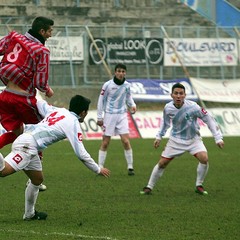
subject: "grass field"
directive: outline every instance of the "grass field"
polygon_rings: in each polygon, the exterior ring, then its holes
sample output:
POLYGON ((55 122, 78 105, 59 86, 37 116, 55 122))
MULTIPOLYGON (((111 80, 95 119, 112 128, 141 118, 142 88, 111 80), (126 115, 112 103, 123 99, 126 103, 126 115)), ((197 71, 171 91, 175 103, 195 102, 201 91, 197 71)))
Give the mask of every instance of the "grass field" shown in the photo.
MULTIPOLYGON (((209 196, 200 196, 194 192, 197 162, 192 156, 185 154, 171 163, 156 186, 151 196, 143 196, 138 193, 146 184, 153 167, 157 162, 163 146, 166 140, 163 141, 159 150, 153 149, 153 139, 132 139, 131 141, 134 152, 135 168, 136 176, 128 176, 121 143, 118 139, 112 141, 109 150, 106 165, 111 171, 111 177, 107 179, 97 176, 85 167, 75 156, 68 141, 63 141, 49 147, 44 153, 44 168, 45 182, 49 190, 39 193, 36 209, 42 211, 46 211, 49 215, 47 221, 36 221, 26 222, 22 220, 24 208, 24 191, 27 178, 22 172, 0 179, 1 194, 0 215, 0 240, 7 240, 34 240, 92 239, 101 240, 221 240, 239 240, 240 212, 240 163, 239 138, 230 138, 225 138, 225 149, 221 150, 216 147, 212 138, 204 139, 209 152, 210 169, 204 185, 209 192, 209 196)), ((85 146, 96 160, 100 141, 85 141, 85 146)), ((10 148, 6 146, 1 152, 6 155, 10 148)))

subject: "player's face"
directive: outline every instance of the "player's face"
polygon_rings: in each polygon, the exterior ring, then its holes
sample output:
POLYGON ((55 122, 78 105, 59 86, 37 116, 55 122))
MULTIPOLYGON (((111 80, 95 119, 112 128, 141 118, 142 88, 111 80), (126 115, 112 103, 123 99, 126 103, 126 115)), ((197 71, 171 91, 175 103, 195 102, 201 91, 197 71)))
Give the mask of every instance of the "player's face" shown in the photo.
POLYGON ((184 89, 180 88, 175 88, 172 93, 171 96, 173 98, 174 104, 177 108, 179 108, 183 105, 184 101, 184 100, 186 96, 184 89))
POLYGON ((51 25, 48 30, 41 29, 40 32, 40 33, 45 40, 46 40, 53 35, 52 34, 53 29, 51 25))
POLYGON ((80 119, 79 117, 79 121, 80 123, 84 122, 84 120, 88 113, 88 111, 82 111, 79 115, 80 119))
POLYGON ((122 80, 125 78, 126 74, 126 70, 121 68, 117 68, 115 72, 115 75, 117 79, 122 80))

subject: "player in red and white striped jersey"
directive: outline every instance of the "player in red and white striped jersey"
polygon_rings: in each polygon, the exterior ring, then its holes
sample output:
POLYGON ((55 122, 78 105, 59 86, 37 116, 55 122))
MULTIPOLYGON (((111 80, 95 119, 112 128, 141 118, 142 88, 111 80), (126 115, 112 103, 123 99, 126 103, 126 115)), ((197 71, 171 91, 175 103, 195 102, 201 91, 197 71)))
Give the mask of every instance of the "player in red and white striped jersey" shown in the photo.
POLYGON ((4 91, 0 95, 0 123, 8 131, 0 136, 0 149, 6 145, 13 142, 23 131, 24 124, 37 123, 42 119, 41 115, 38 112, 36 105, 36 89, 44 93, 48 97, 53 96, 54 92, 48 84, 49 72, 50 52, 44 45, 46 40, 51 37, 54 21, 51 19, 43 17, 37 17, 33 22, 30 30, 24 35, 18 33, 13 31, 0 40, 0 55, 4 55, 0 64, 0 78, 6 87, 4 91))

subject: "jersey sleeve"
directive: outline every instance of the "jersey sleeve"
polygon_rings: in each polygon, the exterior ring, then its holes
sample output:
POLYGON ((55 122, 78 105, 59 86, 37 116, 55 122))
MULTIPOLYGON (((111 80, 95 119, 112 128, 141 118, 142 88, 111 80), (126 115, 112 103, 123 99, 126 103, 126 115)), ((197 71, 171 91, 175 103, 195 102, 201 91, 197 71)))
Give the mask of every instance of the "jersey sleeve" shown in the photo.
POLYGON ((106 94, 107 87, 107 83, 105 83, 102 87, 98 100, 97 107, 97 120, 101 120, 103 119, 104 107, 104 103, 105 97, 107 93, 106 94))
POLYGON ((170 118, 168 114, 167 115, 167 110, 166 105, 163 111, 163 121, 159 129, 159 130, 156 135, 156 139, 162 139, 162 138, 166 133, 170 126, 170 118))
POLYGON ((4 55, 5 53, 6 48, 6 44, 8 44, 10 40, 10 34, 0 39, 0 55, 4 55))
POLYGON ((200 107, 199 111, 200 117, 203 121, 205 123, 206 123, 214 138, 216 143, 220 143, 218 142, 222 141, 223 137, 222 133, 216 121, 212 115, 207 111, 203 108, 200 107))
POLYGON ((127 89, 126 99, 126 103, 128 107, 136 107, 136 104, 133 99, 131 92, 130 83, 126 83, 128 84, 127 89))
POLYGON ((49 73, 50 57, 50 53, 48 49, 44 47, 41 48, 43 48, 42 50, 39 54, 35 61, 36 69, 36 73, 35 71, 33 82, 34 80, 34 87, 38 89, 39 91, 43 92, 47 92, 49 89, 50 88, 48 84, 49 73))
POLYGON ((77 119, 76 120, 69 122, 68 121, 68 126, 66 128, 66 135, 76 155, 81 162, 89 169, 94 172, 98 174, 100 173, 100 168, 87 151, 84 146, 82 141, 83 139, 82 131, 80 127, 80 125, 77 119))
POLYGON ((55 107, 51 105, 48 104, 45 100, 41 99, 39 100, 37 100, 37 107, 40 114, 43 118, 50 112, 54 111, 55 107))

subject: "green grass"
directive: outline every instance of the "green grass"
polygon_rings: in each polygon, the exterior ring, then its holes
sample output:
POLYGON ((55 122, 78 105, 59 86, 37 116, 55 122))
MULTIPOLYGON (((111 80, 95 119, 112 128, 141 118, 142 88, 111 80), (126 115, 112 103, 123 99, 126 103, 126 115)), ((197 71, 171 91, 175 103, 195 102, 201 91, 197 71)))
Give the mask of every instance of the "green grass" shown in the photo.
MULTIPOLYGON (((143 196, 138 193, 146 185, 153 167, 157 162, 166 140, 163 140, 162 144, 158 150, 153 149, 153 139, 131 139, 134 154, 135 176, 127 176, 126 165, 120 140, 112 140, 109 149, 106 165, 111 171, 111 177, 107 179, 97 176, 86 168, 75 156, 68 141, 63 141, 49 147, 44 153, 44 166, 45 183, 49 189, 45 192, 39 193, 38 201, 36 206, 37 210, 49 212, 47 221, 36 221, 26 222, 22 220, 24 208, 24 191, 27 178, 22 172, 0 179, 1 196, 0 215, 0 239, 7 240, 17 239, 40 240, 63 240, 80 239, 87 240, 91 239, 122 240, 211 240, 231 240, 238 239, 239 233, 240 199, 239 195, 240 177, 239 171, 240 165, 239 138, 225 138, 225 147, 222 151, 216 147, 212 138, 205 138, 205 143, 209 151, 210 169, 204 185, 209 192, 209 196, 200 196, 194 192, 197 161, 191 156, 187 154, 175 159, 167 168, 162 178, 157 183, 151 196, 143 196)), ((100 141, 85 141, 85 146, 95 160, 97 158, 100 141)), ((6 147, 1 151, 5 156, 9 151, 10 147, 6 147)))

